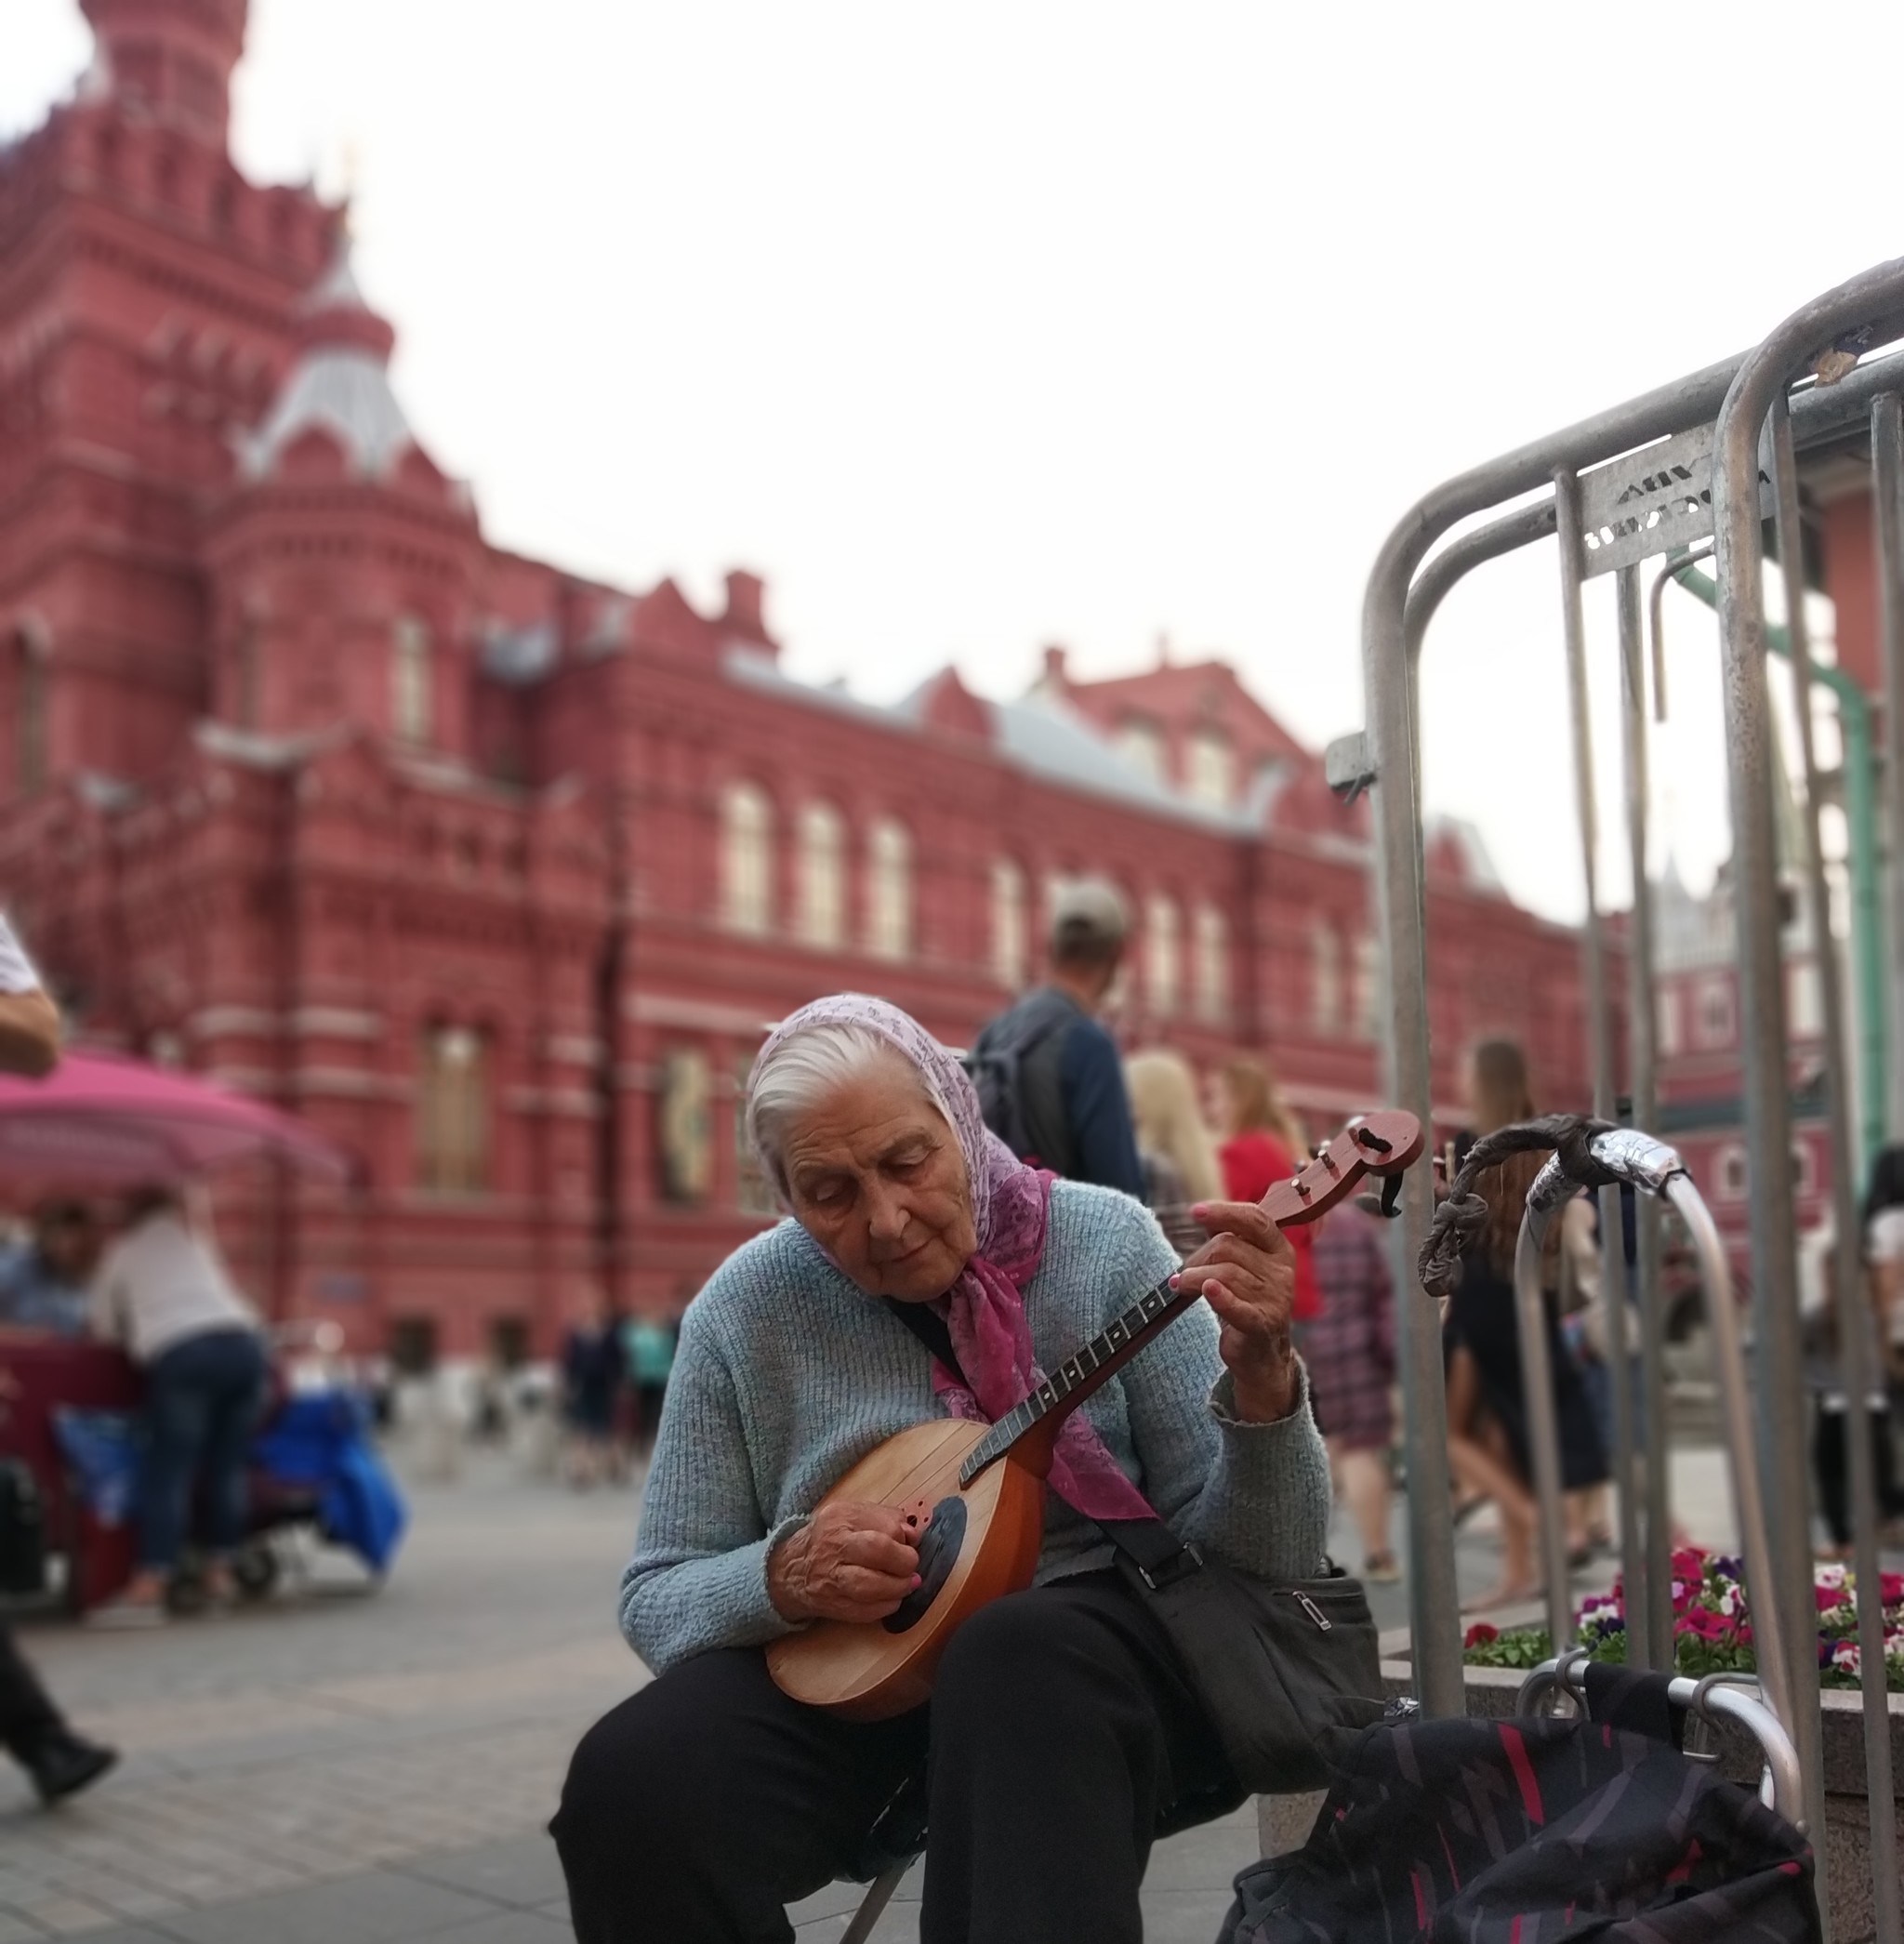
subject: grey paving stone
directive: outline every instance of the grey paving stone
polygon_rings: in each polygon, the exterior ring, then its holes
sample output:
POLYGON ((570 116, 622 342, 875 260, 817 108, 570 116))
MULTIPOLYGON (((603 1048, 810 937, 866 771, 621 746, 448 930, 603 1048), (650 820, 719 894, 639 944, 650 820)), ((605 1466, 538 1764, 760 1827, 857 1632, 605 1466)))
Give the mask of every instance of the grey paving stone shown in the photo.
POLYGON ((1144 1937, 1146 1944, 1210 1944, 1232 1903, 1228 1889, 1222 1891, 1146 1891, 1144 1899, 1144 1937))
MULTIPOLYGON (((178 1944, 175 1935, 141 1926, 114 1926, 82 1933, 83 1944, 178 1944)), ((10 1943, 14 1937, 29 1935, 23 1931, 0 1932, 10 1943)), ((46 1934, 36 1931, 30 1935, 42 1938, 46 1934)))
POLYGON ((186 1944, 332 1944, 346 1938, 353 1944, 399 1944, 399 1940, 435 1937, 456 1925, 497 1914, 495 1904, 441 1885, 384 1870, 169 1916, 165 1921, 165 1933, 186 1944))
POLYGON ((565 1917, 559 1923, 530 1910, 498 1911, 469 1924, 460 1924, 442 1932, 430 1934, 430 1944, 555 1944, 555 1940, 573 1937, 573 1932, 565 1917))
POLYGON ((1145 1892, 1203 1890, 1227 1885, 1241 1868, 1257 1859, 1260 1850, 1253 1803, 1245 1813, 1185 1832, 1154 1846, 1145 1878, 1145 1892))
POLYGON ((394 1870, 513 1908, 539 1907, 553 1902, 566 1914, 564 1881, 553 1842, 545 1832, 537 1832, 528 1835, 480 1845, 468 1849, 406 1859, 394 1870))

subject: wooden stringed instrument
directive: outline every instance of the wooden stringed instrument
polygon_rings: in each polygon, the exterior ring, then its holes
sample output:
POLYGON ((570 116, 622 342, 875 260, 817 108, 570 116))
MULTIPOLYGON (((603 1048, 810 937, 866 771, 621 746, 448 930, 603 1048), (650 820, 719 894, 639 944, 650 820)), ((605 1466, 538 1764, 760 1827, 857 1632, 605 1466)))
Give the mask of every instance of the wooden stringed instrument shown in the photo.
MULTIPOLYGON (((1043 1543, 1045 1483, 1059 1429, 1072 1410, 1200 1298, 1200 1289, 1172 1289, 1167 1278, 1139 1299, 995 1424, 945 1418, 921 1422, 890 1438, 848 1470, 823 1500, 894 1506, 918 1538, 919 1583, 883 1621, 859 1622, 822 1620, 769 1646, 766 1661, 777 1686, 796 1700, 863 1720, 884 1720, 927 1700, 937 1663, 954 1631, 981 1606, 1030 1584, 1043 1543)), ((1383 1110, 1353 1119, 1299 1174, 1272 1187, 1260 1205, 1281 1228, 1313 1222, 1349 1195, 1366 1174, 1388 1177, 1382 1207, 1392 1213, 1401 1172, 1420 1156, 1423 1143, 1415 1116, 1383 1110)))

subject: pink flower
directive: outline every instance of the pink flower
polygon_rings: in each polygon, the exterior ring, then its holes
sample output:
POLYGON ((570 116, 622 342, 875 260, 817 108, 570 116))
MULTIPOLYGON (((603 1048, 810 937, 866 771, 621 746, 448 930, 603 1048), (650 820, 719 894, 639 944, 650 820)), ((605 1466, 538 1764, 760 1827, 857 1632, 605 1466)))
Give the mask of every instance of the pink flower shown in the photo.
POLYGON ((1671 1563, 1673 1574, 1682 1579, 1699 1580, 1704 1577, 1706 1566, 1706 1554, 1699 1549, 1682 1548, 1673 1551, 1671 1563))
POLYGON ((1709 1642, 1725 1638, 1731 1631, 1726 1621, 1709 1608, 1694 1607, 1681 1618, 1676 1631, 1693 1634, 1709 1642))
POLYGON ((1823 1613, 1849 1604, 1849 1596, 1844 1588, 1819 1584, 1815 1589, 1816 1605, 1818 1612, 1823 1613))
POLYGON ((1885 1572, 1881 1575, 1880 1588, 1882 1603, 1888 1607, 1904 1603, 1904 1574, 1885 1572))
POLYGON ((1491 1643, 1499 1638, 1499 1628, 1485 1622, 1476 1622, 1470 1627, 1464 1638, 1464 1648, 1472 1649, 1476 1646, 1491 1643))

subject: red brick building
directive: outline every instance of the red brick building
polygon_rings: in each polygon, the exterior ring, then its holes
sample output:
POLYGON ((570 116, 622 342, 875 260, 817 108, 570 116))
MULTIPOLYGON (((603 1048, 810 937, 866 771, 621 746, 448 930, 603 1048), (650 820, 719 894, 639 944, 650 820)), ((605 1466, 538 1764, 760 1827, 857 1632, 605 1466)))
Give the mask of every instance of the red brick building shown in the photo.
MULTIPOLYGON (((1378 1069, 1365 821, 1329 797, 1318 765, 1217 662, 1104 684, 1070 681, 1059 655, 1025 702, 981 700, 948 668, 892 709, 793 681, 780 668, 758 578, 734 573, 720 614, 697 613, 670 582, 631 593, 488 544, 470 499, 414 439, 386 374, 392 335, 353 284, 339 214, 305 191, 247 182, 226 152, 227 81, 242 47, 245 0, 83 0, 100 54, 79 94, 0 161, 0 888, 86 1035, 222 1076, 309 1116, 362 1157, 362 1183, 344 1196, 265 1179, 233 1185, 225 1215, 238 1264, 274 1308, 336 1314, 360 1343, 458 1355, 546 1343, 588 1285, 636 1308, 672 1309, 763 1211, 736 1135, 735 1102, 763 1024, 826 989, 876 987, 959 1042, 1034 972, 1041 907, 1053 879, 1091 869, 1118 881, 1139 920, 1122 1029, 1211 1061, 1238 1046, 1267 1050, 1318 1124, 1372 1098, 1378 1069)), ((1452 1102, 1460 1052, 1482 1030, 1517 1033, 1556 1103, 1582 1095, 1577 941, 1511 905, 1469 831, 1437 834, 1430 870, 1440 1087, 1452 1102)))

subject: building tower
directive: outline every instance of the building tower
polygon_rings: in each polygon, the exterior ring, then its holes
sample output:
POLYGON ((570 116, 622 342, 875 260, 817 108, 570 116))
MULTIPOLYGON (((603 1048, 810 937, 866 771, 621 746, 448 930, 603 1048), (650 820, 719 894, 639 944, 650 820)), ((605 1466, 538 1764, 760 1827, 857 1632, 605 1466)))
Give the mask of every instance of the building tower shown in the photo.
POLYGON ((228 131, 231 76, 243 49, 247 0, 82 0, 82 9, 98 36, 93 87, 165 125, 224 150, 228 131))

